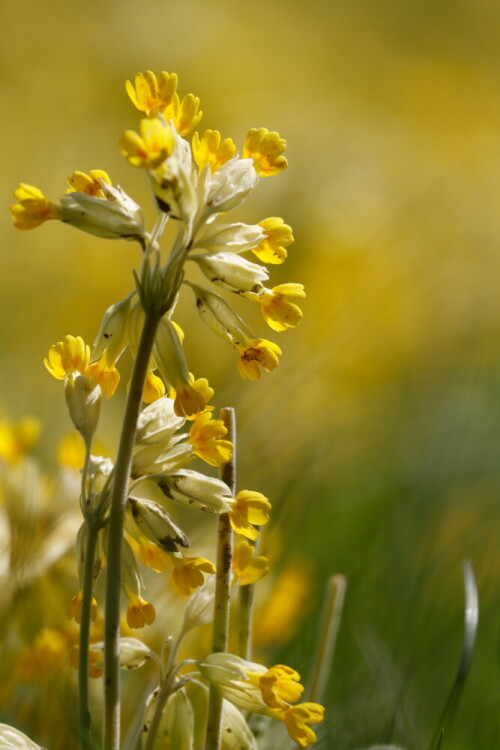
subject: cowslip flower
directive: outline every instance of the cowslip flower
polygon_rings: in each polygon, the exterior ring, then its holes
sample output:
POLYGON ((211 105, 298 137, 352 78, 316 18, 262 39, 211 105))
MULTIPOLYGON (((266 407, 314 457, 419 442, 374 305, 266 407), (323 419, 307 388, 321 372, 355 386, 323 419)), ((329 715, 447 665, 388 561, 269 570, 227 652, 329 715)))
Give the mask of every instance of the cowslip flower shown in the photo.
POLYGON ((169 105, 162 112, 164 119, 173 123, 177 133, 181 136, 184 136, 191 132, 198 124, 203 114, 199 109, 200 103, 200 98, 190 93, 180 99, 179 95, 175 93, 169 105))
POLYGON ((184 557, 172 555, 171 559, 173 563, 172 580, 179 593, 188 596, 204 584, 204 574, 214 574, 216 570, 212 562, 204 558, 198 557, 184 557))
POLYGON ((269 562, 267 557, 263 556, 255 556, 255 546, 244 540, 234 547, 232 562, 232 568, 235 582, 238 582, 240 586, 250 585, 255 583, 262 579, 269 571, 269 562))
POLYGON ((285 169, 288 165, 286 158, 282 155, 286 147, 286 141, 280 137, 276 131, 271 132, 266 128, 254 128, 249 131, 245 140, 242 153, 243 158, 252 158, 256 172, 262 176, 270 176, 278 174, 285 169))
POLYGON ((257 247, 252 248, 252 251, 262 262, 270 264, 279 264, 283 263, 287 256, 287 252, 286 248, 293 243, 294 239, 291 227, 284 223, 283 219, 279 217, 270 217, 258 223, 264 232, 264 236, 257 247))
POLYGON ((246 490, 238 492, 231 504, 231 510, 229 514, 230 523, 234 531, 252 540, 256 540, 258 536, 258 531, 253 524, 260 526, 268 523, 271 505, 268 499, 262 493, 246 490))
POLYGON ((193 133, 192 144, 193 157, 200 170, 208 164, 212 173, 216 172, 219 169, 236 154, 236 147, 232 139, 228 138, 221 140, 221 135, 219 131, 215 130, 206 130, 200 138, 197 132, 193 133))
POLYGON ((260 366, 267 372, 274 370, 278 365, 279 361, 278 357, 282 354, 280 347, 270 341, 263 339, 255 339, 251 340, 246 340, 244 344, 238 344, 236 348, 239 352, 238 369, 241 377, 254 381, 261 379, 260 366))
POLYGON ((130 164, 143 169, 152 170, 156 168, 171 155, 175 142, 174 135, 169 125, 157 119, 149 119, 143 118, 138 125, 140 133, 130 130, 125 131, 120 142, 120 150, 130 164))
POLYGON ((232 252, 217 252, 219 253, 199 254, 189 258, 196 263, 204 275, 212 282, 230 291, 238 293, 252 292, 257 294, 263 291, 263 282, 269 278, 269 273, 265 267, 250 261, 232 252))
POLYGON ((264 318, 268 325, 274 330, 280 332, 288 328, 297 326, 302 317, 302 312, 294 300, 306 298, 305 292, 302 284, 294 283, 285 283, 274 287, 270 290, 266 289, 265 291, 253 298, 257 300, 261 306, 261 311, 264 318))
POLYGON ((224 439, 227 434, 227 430, 222 420, 218 419, 213 419, 210 411, 206 410, 196 417, 191 427, 189 437, 187 442, 193 446, 193 454, 201 458, 207 463, 213 466, 219 466, 230 461, 233 449, 233 444, 228 440, 224 439))
POLYGON ((15 464, 27 453, 37 440, 40 432, 40 422, 34 418, 28 417, 24 417, 18 423, 13 423, 6 420, 0 420, 0 458, 11 464, 15 464))
POLYGON ((50 219, 61 219, 60 209, 49 201, 39 189, 26 183, 20 183, 18 187, 14 192, 14 197, 19 202, 11 206, 10 211, 15 228, 22 229, 31 229, 36 227, 50 219))
POLYGON ((153 118, 162 113, 171 102, 176 92, 178 79, 176 74, 170 74, 165 71, 160 72, 158 76, 151 71, 147 71, 144 73, 137 73, 133 83, 127 79, 126 84, 126 91, 132 102, 139 111, 143 112, 149 117, 153 118))
POLYGON ((110 185, 112 184, 108 174, 102 170, 97 169, 91 170, 88 174, 80 171, 74 171, 68 179, 68 188, 66 192, 81 192, 99 198, 106 198, 106 194, 102 191, 102 181, 110 185))
MULTIPOLYGON (((79 624, 81 616, 81 609, 83 593, 81 589, 71 600, 66 610, 66 615, 69 620, 73 620, 79 624)), ((92 621, 95 621, 97 616, 97 601, 93 596, 91 603, 91 617, 92 621)))

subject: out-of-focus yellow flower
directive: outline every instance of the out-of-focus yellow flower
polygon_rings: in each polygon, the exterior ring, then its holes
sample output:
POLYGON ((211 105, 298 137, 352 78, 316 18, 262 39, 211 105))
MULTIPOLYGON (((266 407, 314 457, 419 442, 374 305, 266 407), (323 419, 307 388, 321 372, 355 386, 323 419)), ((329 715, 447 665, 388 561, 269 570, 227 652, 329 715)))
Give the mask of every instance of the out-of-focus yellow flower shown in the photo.
MULTIPOLYGON (((66 611, 66 615, 69 620, 73 620, 77 623, 80 623, 81 614, 82 596, 83 594, 81 590, 72 598, 69 604, 66 611)), ((91 604, 91 617, 92 621, 95 621, 97 616, 97 602, 95 598, 93 598, 91 604)))
POLYGON ((195 128, 201 119, 203 113, 199 110, 200 100, 191 93, 185 96, 181 101, 178 94, 175 93, 170 104, 163 110, 163 116, 167 121, 171 120, 175 127, 177 133, 182 136, 185 136, 195 128))
POLYGON ((284 223, 283 219, 279 217, 270 217, 259 222, 259 227, 260 225, 266 234, 257 247, 253 248, 252 251, 262 262, 270 264, 279 264, 283 263, 287 256, 287 252, 286 248, 293 243, 294 239, 291 227, 284 223))
POLYGON ((64 380, 67 375, 72 375, 76 373, 84 374, 88 366, 90 357, 90 348, 85 343, 81 337, 74 337, 68 334, 62 341, 51 346, 48 353, 48 357, 44 359, 44 363, 50 374, 57 379, 64 380))
POLYGON ((120 142, 120 150, 132 166, 152 170, 156 168, 170 156, 173 150, 175 141, 171 127, 157 119, 151 119, 143 118, 139 124, 140 134, 130 130, 126 130, 120 142))
POLYGON ((88 174, 80 171, 76 171, 67 179, 68 185, 67 193, 76 192, 81 192, 99 198, 107 198, 101 187, 101 180, 111 185, 111 181, 107 173, 102 170, 91 170, 88 174))
POLYGON ((205 410, 207 404, 213 396, 214 390, 209 386, 208 381, 204 378, 194 379, 191 375, 192 381, 188 382, 177 381, 176 385, 170 389, 170 397, 174 399, 174 410, 177 415, 190 419, 194 418, 205 410))
POLYGON ((47 220, 60 218, 60 209, 49 201, 39 189, 26 183, 20 183, 18 187, 14 192, 14 196, 19 202, 11 206, 10 211, 15 228, 22 229, 31 229, 38 226, 47 220))
POLYGON ((254 637, 256 645, 260 647, 276 642, 285 642, 292 636, 305 612, 311 591, 311 575, 304 565, 294 564, 284 568, 265 603, 257 609, 255 620, 254 637))
POLYGON ((26 417, 20 420, 17 424, 4 420, 0 421, 0 459, 3 459, 12 464, 14 464, 28 452, 38 438, 40 431, 40 422, 34 418, 26 417))
POLYGON ((187 596, 204 584, 204 573, 212 574, 216 572, 215 567, 212 562, 204 558, 198 557, 181 557, 171 556, 174 567, 172 573, 172 579, 177 590, 182 594, 187 596))
POLYGON ((242 377, 255 381, 261 378, 260 366, 267 372, 274 370, 278 366, 279 362, 278 357, 282 354, 281 349, 274 343, 264 339, 247 339, 243 345, 236 345, 240 355, 238 361, 238 371, 242 377))
POLYGON ((269 326, 274 330, 280 332, 288 328, 297 326, 302 317, 302 311, 292 300, 305 298, 305 292, 302 284, 294 283, 286 283, 277 286, 256 297, 261 305, 261 310, 264 318, 269 326))
POLYGON ((277 132, 271 132, 266 128, 253 128, 248 132, 244 143, 242 157, 253 159, 255 171, 262 176, 270 176, 278 174, 285 169, 288 165, 286 158, 282 155, 286 147, 286 141, 280 137, 277 132))
POLYGON ((132 628, 137 629, 142 628, 146 625, 151 625, 154 621, 156 617, 156 612, 153 604, 144 600, 141 596, 132 594, 128 591, 127 594, 129 601, 127 612, 127 624, 132 628))
POLYGON ((253 524, 261 526, 268 522, 271 505, 268 499, 261 493, 247 490, 243 490, 237 494, 232 503, 232 508, 229 514, 230 523, 234 531, 252 540, 258 539, 258 531, 253 524))
POLYGON ((191 427, 188 441, 193 447, 193 453, 212 466, 219 466, 230 461, 233 449, 233 444, 228 440, 223 439, 227 434, 227 430, 222 420, 216 419, 212 419, 211 411, 207 410, 197 416, 191 427))
MULTIPOLYGON (((56 455, 58 464, 62 467, 78 470, 82 468, 85 458, 85 445, 78 432, 70 432, 63 437, 58 443, 56 455)), ((102 457, 110 457, 110 453, 109 446, 99 440, 94 440, 92 448, 94 455, 102 457)))
POLYGON ((152 370, 149 370, 147 374, 142 397, 145 404, 150 404, 161 398, 165 395, 165 385, 160 377, 155 374, 152 370))
POLYGON ((68 637, 62 631, 52 627, 45 627, 37 636, 32 646, 22 652, 16 667, 16 672, 19 679, 24 682, 33 683, 43 679, 50 679, 66 666, 68 657, 69 644, 68 637))
POLYGON ((307 725, 320 723, 324 717, 324 707, 319 704, 310 702, 307 702, 293 706, 284 713, 283 719, 289 735, 296 743, 302 747, 307 747, 314 743, 317 738, 315 732, 307 725))
POLYGON ((221 143, 221 135, 219 131, 215 130, 206 130, 200 138, 197 132, 194 133, 192 140, 192 147, 194 160, 201 169, 208 164, 212 173, 216 172, 221 167, 235 155, 236 151, 236 147, 231 138, 224 139, 221 143))
POLYGON ((254 556, 255 551, 255 547, 244 539, 242 542, 235 546, 233 553, 232 568, 234 575, 240 586, 254 584, 263 578, 269 572, 269 562, 267 557, 263 556, 254 556))
POLYGON ((126 82, 126 90, 132 102, 139 111, 143 112, 149 117, 153 118, 158 116, 171 102, 176 92, 177 84, 177 75, 168 73, 162 70, 157 77, 151 70, 144 73, 137 73, 134 80, 134 84, 128 80, 126 82))

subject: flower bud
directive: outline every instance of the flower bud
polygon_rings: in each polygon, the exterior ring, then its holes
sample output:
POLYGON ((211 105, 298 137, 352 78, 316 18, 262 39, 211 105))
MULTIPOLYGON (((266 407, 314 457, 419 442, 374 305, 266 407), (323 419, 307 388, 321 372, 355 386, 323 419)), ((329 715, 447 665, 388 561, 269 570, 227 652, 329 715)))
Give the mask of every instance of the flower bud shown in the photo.
POLYGON ((152 501, 130 497, 127 504, 127 509, 141 533, 148 539, 156 544, 166 551, 170 553, 179 551, 179 547, 185 548, 189 546, 189 541, 187 536, 180 528, 175 525, 170 516, 163 508, 156 503, 152 501))
POLYGON ((169 747, 176 750, 192 750, 193 744, 194 717, 192 707, 184 689, 177 690, 169 697, 165 711, 166 724, 166 728, 168 735, 169 747))
POLYGON ((137 240, 144 247, 147 235, 142 225, 138 223, 136 219, 119 206, 107 200, 88 195, 84 193, 74 192, 61 197, 60 216, 62 221, 70 224, 81 230, 96 236, 108 239, 120 239, 137 240))
POLYGON ((43 750, 43 748, 34 742, 23 733, 11 726, 6 724, 0 724, 0 746, 1 750, 43 750))
POLYGON ((178 503, 210 512, 220 513, 229 512, 232 508, 231 502, 232 498, 231 492, 227 484, 218 479, 206 476, 195 471, 183 469, 164 477, 157 483, 167 497, 178 503))
POLYGON ((150 404, 141 411, 137 424, 136 443, 143 445, 155 445, 167 442, 181 426, 185 423, 185 419, 176 415, 174 409, 174 400, 165 396, 150 404))
POLYGON ((231 224, 222 224, 216 223, 208 224, 203 234, 194 244, 194 248, 203 248, 214 252, 229 251, 235 253, 241 253, 256 248, 266 236, 263 228, 258 225, 249 225, 239 222, 231 224))
POLYGON ((94 384, 87 376, 80 374, 73 378, 66 377, 65 382, 65 396, 71 418, 75 427, 80 433, 87 445, 89 444, 96 429, 100 414, 101 396, 101 390, 99 386, 94 384))
POLYGON ((226 341, 234 345, 243 343, 249 338, 254 338, 250 330, 225 299, 214 293, 206 289, 195 284, 189 283, 196 297, 196 305, 198 313, 203 322, 215 333, 226 341))
MULTIPOLYGON (((157 658, 155 654, 141 641, 135 638, 119 638, 119 664, 122 669, 132 670, 137 669, 144 665, 147 661, 153 658, 157 658)), ((91 647, 92 651, 102 655, 102 663, 104 660, 104 642, 92 643, 91 647)), ((97 661, 94 666, 99 663, 97 661)))
POLYGON ((257 183, 258 178, 252 159, 233 158, 207 179, 206 194, 205 199, 208 213, 215 213, 226 212, 238 206, 248 195, 257 183))
POLYGON ((269 278, 269 274, 266 268, 243 258, 236 254, 228 252, 222 252, 214 254, 207 254, 191 256, 191 260, 197 263, 200 269, 209 280, 232 292, 252 292, 257 294, 264 291, 263 282, 269 278))
POLYGON ((215 587, 216 575, 210 575, 202 586, 193 593, 189 599, 184 612, 183 633, 195 628, 207 624, 213 620, 213 605, 215 594, 215 587))
POLYGON ((106 311, 102 321, 100 330, 93 344, 91 359, 95 361, 99 359, 106 350, 107 353, 107 359, 109 363, 114 363, 120 356, 127 344, 128 338, 127 325, 133 293, 126 298, 110 306, 106 311))

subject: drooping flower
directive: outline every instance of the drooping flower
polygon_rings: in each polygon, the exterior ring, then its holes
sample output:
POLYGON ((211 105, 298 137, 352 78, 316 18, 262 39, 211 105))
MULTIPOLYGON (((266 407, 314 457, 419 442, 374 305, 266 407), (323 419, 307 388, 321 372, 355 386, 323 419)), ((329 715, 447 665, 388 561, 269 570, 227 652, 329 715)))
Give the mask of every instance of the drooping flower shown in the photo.
MULTIPOLYGON (((80 590, 71 600, 66 610, 66 615, 68 619, 73 620, 77 623, 80 623, 82 599, 82 590, 80 590)), ((91 607, 91 617, 92 621, 95 621, 97 614, 97 602, 95 598, 92 598, 91 607)))
POLYGON ((129 598, 129 602, 127 610, 127 623, 131 628, 138 629, 142 628, 146 625, 151 625, 154 621, 156 617, 156 612, 153 604, 145 600, 140 596, 130 594, 129 598))
POLYGON ((216 570, 212 562, 204 558, 198 557, 180 557, 172 555, 171 559, 174 565, 172 573, 172 579, 178 591, 182 594, 187 596, 204 584, 204 574, 214 574, 216 570))
POLYGON ((270 176, 275 175, 284 170, 288 165, 286 158, 282 155, 286 147, 286 141, 280 137, 276 131, 271 132, 266 128, 254 128, 249 131, 245 140, 242 153, 243 158, 252 158, 256 172, 262 176, 270 176))
POLYGON ((261 306, 261 310, 264 318, 270 327, 274 330, 280 332, 288 328, 297 326, 302 317, 302 312, 294 300, 306 298, 305 292, 302 284, 292 283, 286 283, 274 287, 270 290, 265 291, 256 297, 261 306))
POLYGON ((255 556, 255 546, 244 540, 234 547, 232 562, 232 568, 235 580, 242 586, 253 584, 262 579, 269 572, 269 562, 267 557, 263 556, 255 556))
POLYGON ((323 721, 324 715, 324 707, 319 704, 310 702, 307 702, 290 707, 283 715, 284 722, 290 737, 302 747, 306 747, 311 745, 316 741, 317 737, 314 731, 310 728, 309 724, 317 724, 323 721))
POLYGON ((274 370, 278 366, 279 362, 278 357, 282 354, 281 349, 274 343, 264 339, 255 339, 253 340, 246 340, 244 344, 236 346, 239 352, 238 371, 242 377, 255 381, 261 378, 260 366, 267 372, 274 370))
POLYGON ((193 447, 193 453, 212 466, 219 466, 230 461, 233 448, 232 442, 224 439, 227 434, 227 430, 222 420, 218 419, 212 419, 212 411, 206 410, 196 417, 191 427, 188 441, 193 447))
POLYGON ((262 262, 272 264, 279 264, 283 263, 287 256, 287 252, 286 247, 292 244, 294 240, 291 227, 284 223, 283 219, 279 217, 270 217, 259 222, 259 226, 263 229, 265 234, 258 246, 251 250, 262 262))
POLYGON ((231 504, 231 510, 229 514, 230 523, 234 531, 252 540, 256 540, 258 536, 258 531, 254 525, 262 526, 268 522, 271 505, 268 499, 260 493, 255 491, 243 490, 238 493, 231 504))

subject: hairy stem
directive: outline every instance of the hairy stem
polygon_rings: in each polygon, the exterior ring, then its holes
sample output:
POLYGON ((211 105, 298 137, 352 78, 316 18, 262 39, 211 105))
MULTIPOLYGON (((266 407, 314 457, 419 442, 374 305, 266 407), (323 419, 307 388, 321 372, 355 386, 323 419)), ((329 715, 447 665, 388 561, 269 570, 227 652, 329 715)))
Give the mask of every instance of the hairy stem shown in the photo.
POLYGON ((133 369, 123 422, 117 458, 115 466, 108 532, 107 566, 105 610, 104 695, 104 750, 120 750, 120 689, 119 656, 121 569, 123 528, 125 508, 132 456, 145 379, 160 317, 159 313, 147 312, 133 369))
POLYGON ((91 715, 89 705, 89 690, 88 667, 90 633, 96 549, 99 529, 99 525, 93 518, 85 520, 87 532, 82 575, 82 592, 80 622, 78 676, 79 710, 79 718, 81 738, 81 743, 83 750, 88 750, 91 746, 91 715))
MULTIPOLYGON (((225 513, 219 515, 218 524, 217 566, 212 643, 212 652, 222 652, 227 651, 229 630, 229 611, 231 586, 232 538, 232 531, 229 519, 229 514, 225 513)), ((222 697, 211 684, 209 694, 209 698, 206 743, 205 750, 219 750, 221 741, 222 697)), ((227 430, 227 437, 234 445, 231 461, 221 467, 221 478, 229 487, 234 496, 236 489, 236 433, 234 408, 222 408, 220 416, 227 430)))

